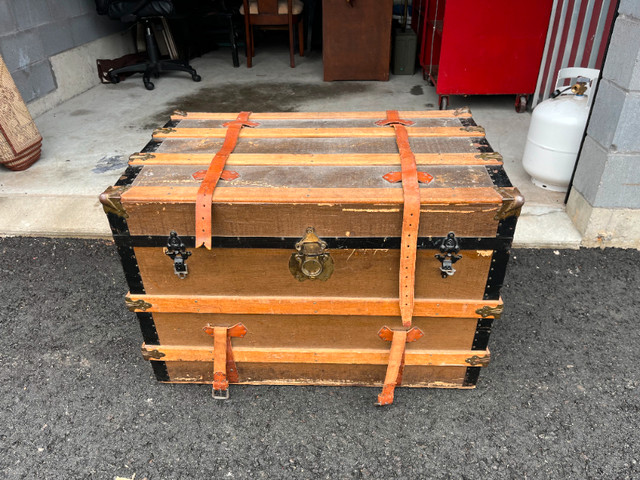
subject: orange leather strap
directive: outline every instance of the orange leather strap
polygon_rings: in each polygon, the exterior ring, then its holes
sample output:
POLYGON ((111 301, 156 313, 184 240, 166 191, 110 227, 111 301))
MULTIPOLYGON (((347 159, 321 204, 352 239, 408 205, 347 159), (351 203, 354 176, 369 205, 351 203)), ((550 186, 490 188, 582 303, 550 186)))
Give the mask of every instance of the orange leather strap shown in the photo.
POLYGON ((231 337, 243 337, 247 332, 246 328, 243 324, 239 323, 231 327, 206 325, 203 330, 214 337, 214 369, 212 391, 213 397, 217 399, 224 399, 228 398, 228 394, 229 382, 235 383, 239 380, 237 368, 233 356, 231 337))
POLYGON ((224 124, 223 126, 228 128, 223 145, 213 158, 204 177, 197 194, 196 205, 196 248, 203 246, 208 249, 211 249, 211 210, 213 193, 223 171, 227 160, 229 156, 233 151, 237 143, 241 129, 246 126, 252 128, 260 124, 248 121, 251 112, 241 112, 235 120, 224 124))
POLYGON ((214 327, 214 366, 213 385, 214 397, 216 392, 221 392, 228 391, 229 384, 227 378, 227 352, 229 339, 227 334, 228 330, 226 327, 214 327))
POLYGON ((404 365, 406 343, 412 342, 417 340, 423 336, 423 332, 416 327, 409 330, 392 330, 387 327, 383 327, 378 334, 384 340, 391 341, 391 346, 389 356, 389 360, 382 391, 378 396, 377 406, 381 406, 393 404, 395 388, 401 384, 404 365))
POLYGON ((416 160, 409 143, 409 138, 406 126, 413 125, 411 121, 400 119, 397 111, 387 111, 387 119, 375 123, 380 126, 390 126, 394 127, 401 163, 401 172, 403 192, 403 218, 401 238, 401 252, 399 279, 399 298, 401 317, 403 326, 407 328, 411 326, 414 304, 415 276, 420 209, 420 198, 418 176, 416 160))

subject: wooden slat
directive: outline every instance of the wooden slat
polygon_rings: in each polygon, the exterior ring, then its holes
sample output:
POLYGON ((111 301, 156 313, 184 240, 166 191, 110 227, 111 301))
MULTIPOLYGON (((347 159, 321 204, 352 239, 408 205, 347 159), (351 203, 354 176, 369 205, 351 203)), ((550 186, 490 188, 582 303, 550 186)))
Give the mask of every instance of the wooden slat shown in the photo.
MULTIPOLYGON (((240 138, 257 139, 274 138, 278 139, 285 138, 372 138, 395 137, 395 131, 390 128, 382 128, 375 128, 248 128, 241 131, 240 138)), ((411 127, 407 129, 409 137, 484 137, 484 130, 480 127, 411 127)), ((162 128, 153 132, 153 138, 157 140, 175 138, 225 138, 227 128, 162 128)))
MULTIPOLYGON (((250 348, 233 345, 234 360, 238 363, 275 363, 302 364, 306 363, 323 364, 384 365, 388 364, 389 354, 389 349, 336 349, 260 348, 250 348)), ((480 351, 462 350, 445 351, 439 350, 408 350, 405 355, 405 365, 434 366, 486 366, 491 358, 489 350, 480 351)), ((154 361, 181 361, 212 362, 214 357, 214 347, 205 347, 147 345, 143 343, 141 349, 145 358, 154 361)))
MULTIPOLYGON (((360 112, 283 112, 251 113, 251 120, 330 120, 335 119, 339 120, 350 119, 382 119, 386 118, 386 111, 362 111, 360 112)), ((412 119, 435 118, 470 118, 471 114, 468 108, 462 108, 455 110, 406 111, 399 111, 400 118, 412 119)), ((237 118, 237 113, 218 113, 196 112, 187 112, 183 114, 178 114, 174 113, 171 117, 172 120, 231 120, 237 118)))
MULTIPOLYGON (((344 188, 340 189, 318 188, 247 188, 219 187, 214 192, 213 203, 336 203, 363 204, 403 204, 403 194, 401 189, 389 188, 344 188)), ((421 204, 440 205, 495 204, 502 204, 503 197, 493 188, 484 187, 480 188, 420 188, 421 204)), ((144 203, 149 202, 172 203, 195 203, 198 187, 140 187, 134 186, 120 195, 123 203, 144 203)))
MULTIPOLYGON (((151 307, 137 304, 136 312, 194 313, 243 314, 308 315, 347 315, 398 316, 400 312, 397 298, 380 298, 318 297, 314 298, 296 297, 272 297, 268 296, 258 297, 170 295, 145 295, 127 294, 127 304, 132 306, 141 301, 151 305, 151 307)), ((477 310, 487 306, 492 308, 503 305, 501 300, 472 301, 460 300, 432 300, 417 299, 415 303, 414 316, 429 317, 446 317, 461 318, 478 317, 477 310)))
MULTIPOLYGON (((262 385, 307 385, 381 387, 385 369, 385 365, 335 365, 306 364, 242 363, 239 369, 239 384, 262 385)), ((467 366, 413 366, 403 371, 402 387, 469 388, 474 388, 474 385, 464 386, 464 380, 467 366)), ((213 368, 209 362, 165 362, 171 383, 213 383, 213 368)))
MULTIPOLYGON (((383 165, 400 165, 398 154, 381 154, 231 154, 226 163, 227 166, 253 165, 258 166, 360 166, 383 165)), ((501 157, 497 154, 459 153, 435 153, 431 154, 415 154, 417 165, 502 165, 501 157)), ((155 152, 143 154, 135 154, 130 157, 129 165, 208 165, 216 152, 204 153, 167 153, 155 152)))

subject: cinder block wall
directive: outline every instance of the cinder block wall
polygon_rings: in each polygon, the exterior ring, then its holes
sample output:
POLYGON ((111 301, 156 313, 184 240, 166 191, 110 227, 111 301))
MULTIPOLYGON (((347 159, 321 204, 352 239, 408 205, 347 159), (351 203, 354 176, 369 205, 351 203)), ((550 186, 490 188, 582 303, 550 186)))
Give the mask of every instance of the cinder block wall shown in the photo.
POLYGON ((617 246, 640 247, 640 0, 621 0, 601 80, 581 153, 567 210, 583 235, 583 244, 590 246, 617 246))
POLYGON ((0 52, 9 70, 25 101, 30 102, 56 90, 58 85, 51 61, 51 57, 101 38, 123 30, 125 24, 97 15, 94 0, 0 0, 0 52))

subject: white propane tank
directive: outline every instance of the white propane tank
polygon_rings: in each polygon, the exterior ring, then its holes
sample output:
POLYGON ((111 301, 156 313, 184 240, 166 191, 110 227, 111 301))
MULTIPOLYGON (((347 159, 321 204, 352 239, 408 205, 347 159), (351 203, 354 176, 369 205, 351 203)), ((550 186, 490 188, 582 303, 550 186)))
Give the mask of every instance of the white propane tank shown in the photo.
POLYGON ((539 104, 533 111, 523 157, 523 166, 535 185, 553 191, 566 192, 571 178, 584 132, 592 100, 592 92, 597 85, 599 70, 575 67, 560 69, 556 83, 556 89, 567 89, 567 93, 549 99, 539 104), (566 79, 587 79, 586 85, 576 85, 572 90, 559 84, 566 79))

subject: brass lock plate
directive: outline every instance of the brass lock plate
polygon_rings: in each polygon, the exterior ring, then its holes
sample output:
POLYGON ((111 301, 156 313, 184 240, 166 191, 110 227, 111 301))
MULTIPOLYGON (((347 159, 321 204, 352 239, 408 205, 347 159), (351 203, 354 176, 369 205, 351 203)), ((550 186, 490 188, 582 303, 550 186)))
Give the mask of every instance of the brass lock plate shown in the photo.
POLYGON ((332 275, 334 268, 334 263, 332 258, 326 250, 327 244, 318 237, 313 227, 307 227, 304 237, 295 244, 296 251, 291 256, 289 262, 289 268, 293 276, 300 281, 309 280, 318 280, 325 281, 332 275))

